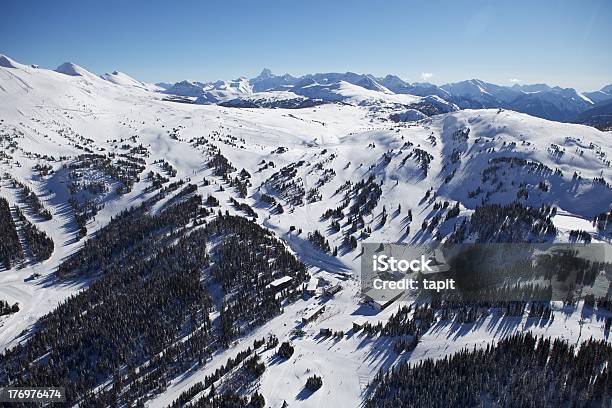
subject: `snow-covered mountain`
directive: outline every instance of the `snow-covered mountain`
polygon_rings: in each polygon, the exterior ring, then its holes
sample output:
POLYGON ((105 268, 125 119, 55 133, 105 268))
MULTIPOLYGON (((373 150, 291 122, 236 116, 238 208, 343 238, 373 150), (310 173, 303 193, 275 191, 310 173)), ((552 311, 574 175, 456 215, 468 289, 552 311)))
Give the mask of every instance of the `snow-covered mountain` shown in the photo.
MULTIPOLYGON (((373 104, 382 101, 389 104, 403 104, 408 109, 415 109, 412 105, 421 101, 418 97, 436 97, 446 105, 439 113, 457 109, 501 108, 510 109, 546 119, 568 122, 578 121, 579 115, 597 104, 612 99, 612 84, 598 91, 581 94, 571 88, 552 87, 544 84, 501 86, 475 79, 439 86, 428 83, 409 83, 394 75, 377 78, 371 75, 351 73, 328 73, 310 74, 297 78, 290 75, 275 75, 268 69, 264 69, 257 77, 249 79, 243 77, 233 80, 221 80, 208 83, 184 80, 173 84, 145 84, 117 71, 99 77, 115 84, 159 91, 165 94, 191 98, 190 101, 199 104, 220 104, 237 107, 290 107, 297 108, 327 103, 373 104)), ((75 64, 65 63, 56 69, 57 72, 91 81, 96 75, 75 64)), ((2 55, 2 66, 13 66, 17 63, 2 55)), ((432 113, 420 111, 428 116, 432 113)))
POLYGON ((612 84, 600 88, 600 90, 592 92, 586 92, 583 94, 595 103, 598 103, 610 100, 612 99, 612 84))
POLYGON ((287 74, 279 76, 274 75, 270 69, 264 68, 260 74, 256 77, 251 79, 250 82, 253 92, 282 91, 292 87, 299 79, 287 74))
POLYGON ((368 79, 365 80, 366 87, 342 80, 332 81, 328 80, 318 81, 313 77, 309 77, 301 80, 291 89, 291 92, 313 99, 320 99, 331 102, 353 102, 357 104, 368 103, 377 103, 382 101, 409 104, 415 102, 420 99, 410 95, 393 94, 389 92, 382 92, 377 89, 372 89, 373 83, 368 79))
POLYGON ((7 56, 0 54, 0 67, 6 68, 10 68, 17 69, 22 68, 25 66, 22 64, 18 63, 7 56))
POLYGON ((474 79, 472 80, 443 85, 441 89, 447 91, 449 95, 447 99, 455 103, 461 108, 507 108, 546 119, 569 122, 576 118, 578 114, 593 106, 593 100, 571 88, 551 87, 545 84, 521 85, 516 84, 510 87, 495 85, 474 79))
POLYGON ((410 93, 410 84, 403 80, 398 76, 389 74, 383 78, 378 78, 377 81, 378 82, 387 89, 395 93, 410 93))
POLYGON ((575 123, 580 123, 590 125, 602 130, 608 130, 612 129, 612 98, 597 103, 592 107, 580 113, 574 120, 575 123))
POLYGON ((196 103, 201 104, 214 104, 227 101, 241 96, 250 95, 253 93, 252 87, 248 79, 242 77, 231 81, 221 80, 209 83, 205 83, 188 81, 184 81, 178 82, 162 91, 167 94, 189 97, 197 97, 196 103))
POLYGON ((534 116, 540 117, 552 120, 569 122, 576 118, 579 113, 585 111, 593 106, 593 102, 573 89, 569 88, 564 89, 559 87, 555 87, 543 91, 531 92, 525 93, 517 97, 508 104, 507 107, 516 111, 528 113, 534 116))
POLYGON ((56 68, 55 71, 59 73, 67 75, 88 78, 92 78, 96 76, 96 75, 90 72, 86 69, 82 67, 71 62, 65 62, 56 68))
POLYGON ((137 80, 125 73, 117 71, 113 71, 112 73, 108 73, 100 75, 101 78, 109 82, 122 86, 133 87, 155 91, 160 91, 165 89, 161 87, 153 84, 148 84, 137 80))
POLYGON ((521 92, 508 87, 492 84, 477 79, 473 79, 441 86, 441 88, 447 91, 458 103, 461 108, 490 108, 501 107, 500 104, 509 103, 521 95, 521 92))
POLYGON ((505 109, 458 109, 454 98, 460 96, 484 103, 494 99, 514 102, 509 94, 557 93, 575 99, 571 92, 542 89, 503 89, 477 80, 445 87, 356 74, 317 74, 298 79, 265 71, 256 78, 206 83, 182 81, 162 92, 118 72, 97 76, 74 64, 64 64, 56 71, 24 65, 0 55, 0 198, 0 250, 0 299, 19 308, 0 313, 0 352, 0 384, 37 377, 73 385, 68 394, 69 403, 98 406, 144 403, 152 408, 197 401, 233 390, 246 399, 260 393, 269 407, 360 406, 368 398, 377 374, 405 361, 415 365, 429 358, 439 360, 463 350, 484 349, 520 331, 569 341, 573 345, 584 339, 606 340, 605 326, 612 313, 598 306, 553 301, 538 315, 534 307, 511 312, 503 306, 474 308, 465 312, 428 308, 401 313, 399 299, 383 310, 365 300, 360 291, 360 244, 370 242, 417 244, 457 239, 468 242, 509 239, 568 242, 577 238, 609 243, 612 231, 603 220, 612 209, 611 134, 588 126, 552 121, 505 109), (313 373, 322 378, 322 388, 313 393, 304 386, 313 373), (199 100, 202 104, 166 101, 173 92, 199 100), (410 89, 433 89, 430 95, 404 92, 410 89))
POLYGON ((168 94, 181 96, 200 97, 204 92, 204 88, 206 84, 184 80, 164 88, 166 88, 164 92, 168 94))
POLYGON ((550 86, 546 84, 519 84, 517 83, 512 86, 512 89, 518 90, 525 93, 540 92, 546 92, 551 90, 550 86))
MULTIPOLYGON (((295 104, 293 97, 288 98, 294 102, 277 106, 306 106, 326 102, 336 103, 340 102, 361 104, 384 100, 390 103, 414 103, 416 99, 410 100, 392 95, 410 95, 420 97, 428 97, 435 96, 460 109, 499 108, 510 109, 551 120, 571 122, 582 112, 594 106, 594 102, 605 101, 611 91, 605 87, 598 92, 581 94, 570 88, 552 87, 544 84, 501 86, 475 79, 439 86, 428 83, 409 83, 394 75, 377 78, 371 75, 351 73, 328 73, 310 74, 297 78, 290 75, 275 75, 268 69, 264 69, 258 76, 249 80, 241 79, 229 82, 219 81, 212 83, 195 83, 183 81, 166 88, 166 93, 175 95, 198 98, 196 103, 203 104, 223 103, 228 106, 260 106, 252 100, 267 100, 268 96, 251 98, 251 95, 263 92, 290 92, 310 99, 305 105, 295 104)), ((279 94, 276 100, 286 99, 287 94, 279 94)))

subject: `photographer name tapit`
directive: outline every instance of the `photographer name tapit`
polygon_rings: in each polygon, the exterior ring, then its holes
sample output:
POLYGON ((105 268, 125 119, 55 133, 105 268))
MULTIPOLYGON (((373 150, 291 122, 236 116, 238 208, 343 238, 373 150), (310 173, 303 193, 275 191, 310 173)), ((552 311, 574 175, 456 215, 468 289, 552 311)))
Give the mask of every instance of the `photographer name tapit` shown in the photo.
POLYGON ((432 280, 424 279, 421 281, 414 279, 401 279, 396 281, 392 280, 387 280, 376 278, 372 281, 373 285, 373 288, 377 290, 418 290, 416 289, 434 290, 438 292, 445 290, 452 290, 456 289, 454 279, 432 280))

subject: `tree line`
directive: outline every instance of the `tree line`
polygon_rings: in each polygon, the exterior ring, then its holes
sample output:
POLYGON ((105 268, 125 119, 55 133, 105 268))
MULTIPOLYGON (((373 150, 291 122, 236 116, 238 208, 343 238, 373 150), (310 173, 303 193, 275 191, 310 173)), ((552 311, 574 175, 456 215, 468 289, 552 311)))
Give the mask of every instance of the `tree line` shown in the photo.
POLYGON ((612 347, 607 341, 586 340, 576 347, 561 339, 538 338, 530 333, 525 334, 519 333, 501 340, 496 344, 488 344, 485 348, 469 350, 465 349, 455 354, 436 360, 428 359, 418 363, 401 362, 389 371, 380 371, 371 385, 371 393, 365 404, 366 408, 383 407, 441 407, 458 406, 473 407, 486 405, 523 407, 562 406, 588 407, 605 406, 610 403, 612 347))

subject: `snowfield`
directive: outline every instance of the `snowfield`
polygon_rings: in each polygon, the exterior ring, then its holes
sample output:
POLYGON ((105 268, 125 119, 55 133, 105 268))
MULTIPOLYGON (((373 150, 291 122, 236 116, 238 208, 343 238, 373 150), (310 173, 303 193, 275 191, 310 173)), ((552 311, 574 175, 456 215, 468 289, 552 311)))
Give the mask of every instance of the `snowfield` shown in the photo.
MULTIPOLYGON (((54 216, 45 222, 24 210, 27 217, 54 240, 53 256, 41 263, 25 261, 7 270, 0 267, 0 300, 19 303, 20 312, 0 317, 0 352, 26 341, 40 319, 69 297, 88 288, 89 280, 67 285, 53 276, 57 266, 124 209, 135 206, 156 194, 144 176, 151 171, 162 174, 172 182, 181 179, 197 185, 197 191, 205 199, 211 194, 219 200, 219 211, 248 216, 229 201, 233 198, 250 205, 258 216, 256 222, 273 231, 308 268, 309 273, 343 289, 332 297, 320 294, 283 305, 285 312, 236 340, 230 348, 214 353, 212 360, 173 379, 164 393, 152 396, 147 406, 164 407, 240 351, 269 334, 293 343, 296 352, 287 361, 279 361, 271 350, 261 353, 267 368, 254 387, 266 398, 266 406, 280 408, 285 401, 292 407, 357 407, 362 403, 374 374, 406 358, 412 361, 442 357, 466 348, 480 347, 519 331, 567 339, 573 344, 589 338, 604 338, 604 315, 555 303, 555 320, 541 325, 535 318, 491 316, 466 325, 440 321, 421 338, 414 352, 396 355, 391 338, 367 336, 351 327, 356 318, 374 323, 385 322, 398 308, 397 302, 381 312, 362 302, 359 281, 361 254, 344 246, 344 232, 337 232, 323 213, 342 205, 346 194, 339 187, 372 178, 381 184, 382 194, 376 208, 363 220, 372 232, 363 242, 423 243, 433 239, 437 231, 446 236, 484 202, 505 204, 519 200, 525 206, 555 205, 558 209, 552 221, 557 229, 556 240, 568 242, 570 230, 584 230, 595 242, 611 240, 593 225, 593 216, 612 210, 612 135, 587 126, 555 122, 504 109, 468 109, 427 117, 408 117, 419 121, 392 122, 389 116, 406 111, 406 106, 424 100, 419 96, 366 89, 344 81, 337 87, 318 83, 300 88, 301 95, 312 98, 324 91, 339 102, 298 109, 233 108, 166 101, 160 87, 140 82, 120 72, 98 76, 74 64, 64 64, 55 71, 20 64, 2 55, 0 65, 0 194, 13 206, 25 206, 9 176, 31 187, 54 216), (87 236, 79 241, 72 208, 68 204, 71 182, 63 165, 73 162, 79 154, 131 154, 127 147, 142 145, 148 152, 141 177, 125 195, 111 190, 93 198, 102 208, 87 224, 87 236), (249 171, 251 184, 244 199, 208 166, 212 145, 237 169, 249 171), (460 214, 432 232, 420 227, 437 213, 432 205, 438 200, 460 205, 460 214), (303 190, 302 203, 297 203, 272 180, 274 174, 291 165, 296 185, 303 190), (316 229, 325 235, 331 248, 338 247, 338 257, 319 250, 306 237, 316 229), (303 388, 307 378, 314 373, 323 377, 323 387, 312 394, 303 388), (324 304, 326 310, 311 323, 301 322, 306 311, 324 304), (261 200, 266 193, 284 208, 282 213, 261 200), (345 332, 342 338, 320 335, 321 328, 345 332), (35 165, 51 165, 54 173, 41 177, 35 165), (169 176, 160 165, 162 158, 177 171, 169 176), (412 210, 413 221, 407 221, 406 210, 412 210), (194 142, 206 139, 207 145, 194 142)), ((283 90, 251 94, 250 99, 285 100, 297 96, 283 90)), ((213 92, 226 102, 235 94, 233 87, 246 85, 225 83, 213 92)), ((114 183, 106 175, 84 172, 84 181, 114 183)))

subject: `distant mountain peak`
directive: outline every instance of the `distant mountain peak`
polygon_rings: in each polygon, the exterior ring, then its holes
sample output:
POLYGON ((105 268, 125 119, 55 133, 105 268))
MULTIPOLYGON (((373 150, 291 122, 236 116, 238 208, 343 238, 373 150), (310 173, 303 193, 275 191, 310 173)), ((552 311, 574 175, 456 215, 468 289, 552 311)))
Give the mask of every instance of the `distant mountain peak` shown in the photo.
POLYGON ((608 84, 610 85, 603 86, 600 90, 589 92, 583 94, 595 103, 607 102, 612 99, 612 84, 608 84))
POLYGON ((92 74, 84 68, 71 62, 66 62, 58 66, 55 70, 56 72, 71 76, 88 76, 92 74))
POLYGON ((513 84, 512 88, 520 91, 529 93, 536 92, 543 92, 550 91, 552 88, 548 85, 543 83, 539 83, 537 84, 513 84))
POLYGON ((272 78, 275 76, 269 68, 264 68, 261 72, 257 77, 257 78, 262 79, 267 79, 272 78))
POLYGON ((383 78, 379 80, 381 84, 389 89, 394 90, 391 88, 405 87, 409 85, 409 84, 398 76, 392 74, 388 74, 383 78))
POLYGON ((143 89, 155 90, 159 90, 160 87, 152 84, 147 84, 138 80, 123 72, 122 72, 116 70, 111 73, 108 73, 100 75, 100 78, 104 80, 112 83, 116 85, 131 87, 135 87, 143 89))
POLYGON ((404 82, 399 76, 392 74, 388 74, 383 78, 386 80, 398 80, 404 82))
POLYGON ((600 89, 601 92, 607 93, 612 95, 612 84, 610 84, 605 86, 600 89))

